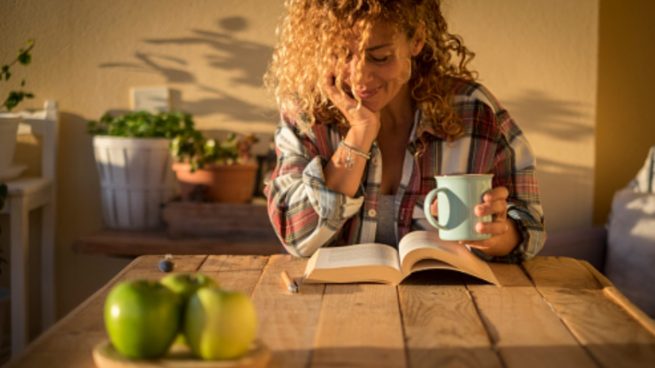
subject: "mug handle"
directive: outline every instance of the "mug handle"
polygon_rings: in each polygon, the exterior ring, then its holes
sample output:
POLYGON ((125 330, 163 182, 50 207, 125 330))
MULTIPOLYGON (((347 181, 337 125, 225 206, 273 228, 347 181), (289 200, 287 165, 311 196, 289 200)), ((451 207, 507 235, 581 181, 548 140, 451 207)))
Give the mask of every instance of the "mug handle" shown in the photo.
POLYGON ((431 202, 432 202, 439 192, 449 191, 448 188, 441 187, 443 188, 436 188, 430 191, 427 195, 424 202, 424 213, 426 218, 431 225, 436 228, 442 230, 449 230, 451 229, 443 225, 440 225, 432 215, 430 209, 431 202))

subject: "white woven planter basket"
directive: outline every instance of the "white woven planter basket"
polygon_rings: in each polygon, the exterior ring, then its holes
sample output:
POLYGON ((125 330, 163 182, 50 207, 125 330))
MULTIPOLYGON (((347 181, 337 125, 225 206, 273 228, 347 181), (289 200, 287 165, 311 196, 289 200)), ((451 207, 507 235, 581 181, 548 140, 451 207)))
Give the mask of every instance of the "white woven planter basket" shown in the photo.
POLYGON ((169 139, 151 138, 125 138, 101 136, 95 136, 93 142, 96 162, 101 184, 103 217, 107 227, 118 229, 147 229, 159 227, 162 223, 161 216, 161 206, 175 196, 177 189, 174 173, 171 168, 171 161, 168 149, 169 139))

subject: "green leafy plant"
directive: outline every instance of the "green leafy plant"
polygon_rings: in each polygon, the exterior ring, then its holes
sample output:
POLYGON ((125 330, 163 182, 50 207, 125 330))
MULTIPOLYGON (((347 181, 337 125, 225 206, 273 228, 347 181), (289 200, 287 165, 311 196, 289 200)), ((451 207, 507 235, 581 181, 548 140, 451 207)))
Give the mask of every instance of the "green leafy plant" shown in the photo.
MULTIPOLYGON (((26 66, 30 64, 32 59, 31 52, 35 44, 34 40, 30 39, 27 42, 24 48, 19 49, 17 57, 12 61, 7 64, 2 65, 0 72, 0 80, 9 81, 13 74, 11 68, 18 64, 19 65, 26 66)), ((23 78, 20 83, 20 89, 16 90, 10 90, 7 96, 0 107, 3 110, 10 111, 16 107, 25 99, 29 99, 34 97, 33 93, 22 90, 26 83, 26 82, 23 78)))
MULTIPOLYGON (((0 81, 9 82, 13 74, 12 72, 12 68, 17 65, 27 66, 31 63, 32 57, 31 52, 35 44, 34 40, 30 39, 26 43, 25 47, 20 49, 16 58, 7 64, 3 64, 0 69, 0 81)), ((15 108, 25 99, 29 99, 34 97, 33 93, 23 90, 23 88, 26 84, 26 82, 23 78, 20 83, 20 89, 17 90, 11 89, 6 97, 0 106, 0 111, 11 111, 15 108)), ((8 194, 8 186, 4 183, 0 183, 0 210, 4 207, 8 194)), ((4 257, 0 256, 0 273, 2 273, 2 264, 8 263, 4 257)))
POLYGON ((153 113, 145 111, 137 111, 114 116, 110 113, 106 113, 98 120, 87 121, 87 132, 93 135, 104 135, 120 137, 149 138, 166 138, 171 139, 178 136, 187 134, 194 130, 194 123, 191 115, 183 112, 169 112, 153 113))
POLYGON ((194 129, 186 132, 174 138, 170 146, 170 154, 179 162, 185 162, 189 164, 192 172, 209 164, 233 164, 244 163, 251 160, 250 151, 252 144, 257 141, 253 135, 239 136, 236 134, 232 133, 223 141, 205 137, 200 131, 194 129))

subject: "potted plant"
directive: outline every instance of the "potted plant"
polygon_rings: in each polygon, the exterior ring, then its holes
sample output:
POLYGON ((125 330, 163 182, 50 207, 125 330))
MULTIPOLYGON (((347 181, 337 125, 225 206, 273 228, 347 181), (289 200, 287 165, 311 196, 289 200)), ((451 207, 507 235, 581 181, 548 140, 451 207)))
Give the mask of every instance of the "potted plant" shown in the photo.
POLYGON ((153 113, 145 111, 137 111, 114 115, 106 113, 97 121, 88 121, 88 131, 93 137, 94 153, 101 184, 103 216, 106 224, 109 228, 127 229, 146 229, 159 227, 161 223, 161 205, 175 197, 177 191, 175 179, 172 171, 168 149, 171 139, 193 129, 193 121, 191 115, 180 112, 167 112, 153 113))
MULTIPOLYGON (((10 90, 0 106, 0 181, 7 180, 19 175, 25 167, 13 165, 13 160, 16 143, 17 132, 20 119, 19 115, 10 112, 15 108, 25 99, 34 98, 33 94, 22 89, 26 83, 23 78, 20 83, 20 88, 10 90)), ((28 40, 25 47, 20 49, 16 58, 7 64, 2 65, 0 72, 0 81, 9 82, 13 74, 12 68, 17 65, 28 66, 31 61, 31 52, 34 46, 34 40, 28 40)))
POLYGON ((180 186, 182 200, 236 203, 247 203, 252 199, 256 179, 257 165, 250 152, 252 144, 256 142, 256 138, 252 135, 240 136, 231 133, 224 141, 206 138, 200 131, 192 130, 178 136, 171 142, 170 151, 176 162, 172 165, 180 186))

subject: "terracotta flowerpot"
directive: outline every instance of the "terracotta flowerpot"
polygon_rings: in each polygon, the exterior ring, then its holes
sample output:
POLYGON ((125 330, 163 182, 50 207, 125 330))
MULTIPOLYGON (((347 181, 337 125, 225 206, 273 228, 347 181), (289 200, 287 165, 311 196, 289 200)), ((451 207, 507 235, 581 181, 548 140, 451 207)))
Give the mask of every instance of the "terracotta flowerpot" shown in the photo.
POLYGON ((234 203, 247 203, 252 199, 256 177, 257 165, 253 163, 226 165, 208 165, 192 173, 188 163, 174 163, 172 166, 180 186, 180 193, 183 200, 204 200, 217 202, 234 203))

